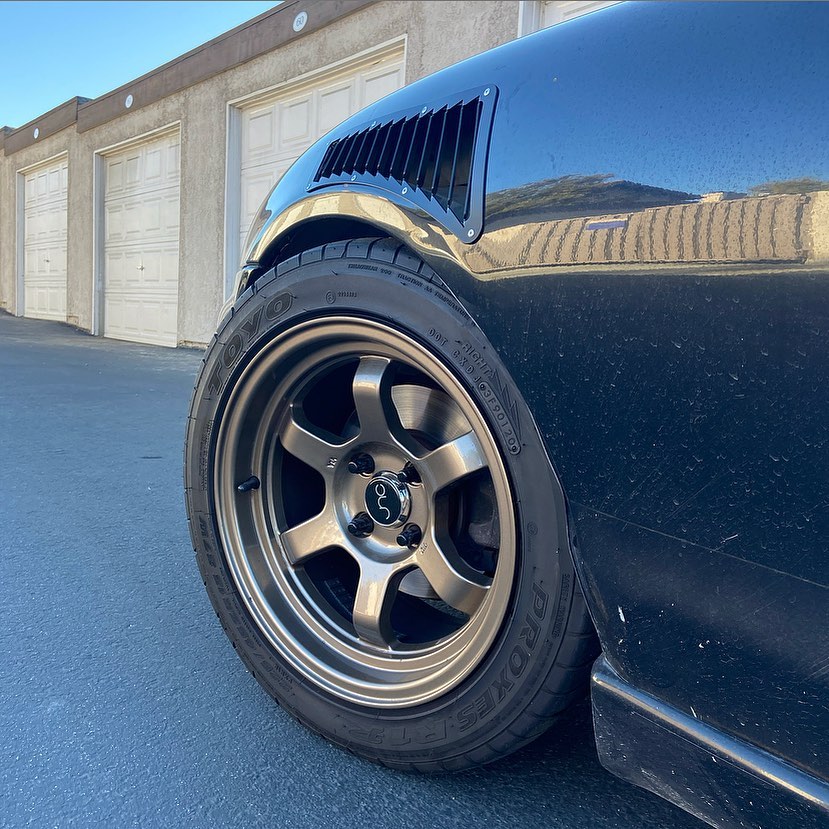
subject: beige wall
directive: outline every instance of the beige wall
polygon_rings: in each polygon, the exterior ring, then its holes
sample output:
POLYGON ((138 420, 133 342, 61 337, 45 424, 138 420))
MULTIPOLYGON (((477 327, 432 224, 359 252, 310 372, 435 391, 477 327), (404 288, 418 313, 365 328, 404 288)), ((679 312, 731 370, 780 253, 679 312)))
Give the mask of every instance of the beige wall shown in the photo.
POLYGON ((16 230, 15 179, 18 171, 67 149, 69 156, 67 321, 87 330, 93 330, 94 207, 93 172, 95 152, 176 122, 181 123, 181 209, 178 340, 183 344, 200 344, 209 341, 224 297, 225 170, 227 133, 227 103, 339 61, 405 34, 406 38, 406 79, 408 83, 470 56, 510 40, 517 36, 518 0, 424 2, 420 0, 383 0, 302 38, 145 107, 125 112, 122 116, 80 134, 73 126, 8 156, 0 156, 0 307, 14 312, 16 303, 16 230))

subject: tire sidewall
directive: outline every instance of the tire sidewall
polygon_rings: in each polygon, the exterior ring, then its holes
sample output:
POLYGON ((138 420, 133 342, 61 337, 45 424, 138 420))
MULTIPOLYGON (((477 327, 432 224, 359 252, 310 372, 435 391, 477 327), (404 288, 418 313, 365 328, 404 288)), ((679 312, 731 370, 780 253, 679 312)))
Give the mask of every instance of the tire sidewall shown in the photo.
POLYGON ((188 424, 185 460, 185 492, 193 541, 205 586, 225 630, 251 673, 279 702, 324 736, 357 752, 395 765, 463 754, 491 740, 525 710, 554 667, 572 601, 575 579, 566 536, 564 496, 547 458, 540 435, 521 396, 495 352, 459 302, 439 286, 400 266, 347 257, 302 264, 284 275, 267 274, 239 298, 208 350, 195 388, 188 424), (369 709, 340 700, 317 687, 281 657, 255 625, 238 593, 223 553, 215 513, 211 483, 216 439, 226 401, 240 373, 274 337, 300 322, 323 315, 356 316, 381 321, 428 346, 461 381, 486 418, 501 453, 513 490, 517 541, 516 572, 511 600, 501 629, 485 660, 458 686, 440 698, 412 709, 369 709))

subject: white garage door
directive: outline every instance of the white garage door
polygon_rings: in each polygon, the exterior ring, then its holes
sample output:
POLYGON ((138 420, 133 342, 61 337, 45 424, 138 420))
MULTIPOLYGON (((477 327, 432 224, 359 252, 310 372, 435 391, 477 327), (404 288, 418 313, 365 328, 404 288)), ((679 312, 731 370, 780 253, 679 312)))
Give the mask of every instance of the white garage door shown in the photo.
POLYGON ((180 138, 177 130, 105 156, 104 305, 104 333, 106 337, 170 346, 176 346, 178 291, 180 164, 180 138))
POLYGON ((239 244, 240 251, 251 222, 268 192, 295 160, 316 140, 355 112, 404 85, 404 48, 400 45, 354 61, 345 66, 290 85, 279 92, 246 105, 241 109, 241 176, 239 244))
POLYGON ((618 0, 547 0, 543 4, 539 29, 561 23, 610 6, 617 4, 618 0))
POLYGON ((25 174, 24 203, 24 316, 66 321, 67 268, 67 197, 68 165, 65 158, 25 174))

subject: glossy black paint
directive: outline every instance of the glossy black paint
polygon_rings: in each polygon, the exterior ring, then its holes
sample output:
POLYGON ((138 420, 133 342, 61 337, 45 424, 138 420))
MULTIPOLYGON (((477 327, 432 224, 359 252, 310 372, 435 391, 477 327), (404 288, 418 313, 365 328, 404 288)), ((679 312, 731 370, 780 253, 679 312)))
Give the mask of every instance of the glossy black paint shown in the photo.
POLYGON ((509 367, 539 426, 569 502, 574 554, 614 684, 595 682, 604 713, 598 735, 603 761, 614 771, 719 825, 788 826, 800 803, 809 825, 829 824, 829 152, 829 6, 822 4, 624 4, 502 47, 405 88, 355 117, 307 152, 272 193, 250 237, 249 260, 263 268, 311 238, 322 242, 359 228, 397 236, 428 261, 475 318, 509 367), (358 181, 305 193, 329 141, 372 119, 459 94, 484 82, 500 89, 488 157, 484 234, 474 245, 463 245, 418 205, 358 181), (699 736, 679 718, 660 738, 667 761, 640 772, 658 732, 634 726, 648 699, 701 723, 747 758, 725 774, 702 773, 699 736), (735 806, 728 788, 759 774, 772 781, 763 785, 764 808, 755 815, 735 806), (792 792, 772 773, 776 763, 812 784, 812 801, 792 792), (635 736, 625 757, 613 748, 627 729, 635 736), (699 746, 682 763, 682 744, 699 746), (669 784, 682 776, 685 794, 669 784))

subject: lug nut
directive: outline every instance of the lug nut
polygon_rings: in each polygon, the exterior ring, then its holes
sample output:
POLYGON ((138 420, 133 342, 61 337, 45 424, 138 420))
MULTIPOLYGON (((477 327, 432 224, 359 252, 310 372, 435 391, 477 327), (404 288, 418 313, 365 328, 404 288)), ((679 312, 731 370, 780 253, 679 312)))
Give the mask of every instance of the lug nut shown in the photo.
POLYGON ((407 524, 398 536, 396 540, 399 545, 405 547, 415 547, 420 543, 422 536, 422 532, 419 526, 415 524, 407 524))
POLYGON ((236 487, 238 491, 243 493, 259 489, 260 485, 260 480, 255 476, 251 476, 251 477, 242 482, 236 487))
POLYGON ((365 512, 361 512, 354 516, 347 526, 348 532, 354 536, 359 538, 363 538, 371 534, 374 529, 374 522, 370 516, 365 512))
POLYGON ((366 453, 358 453, 348 462, 347 469, 352 474, 369 474, 373 472, 375 468, 375 464, 373 458, 366 453))
POLYGON ((407 462, 404 467, 397 475, 398 480, 404 483, 420 483, 421 479, 419 473, 411 463, 407 462))

